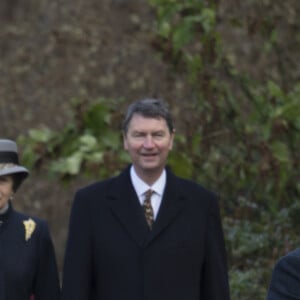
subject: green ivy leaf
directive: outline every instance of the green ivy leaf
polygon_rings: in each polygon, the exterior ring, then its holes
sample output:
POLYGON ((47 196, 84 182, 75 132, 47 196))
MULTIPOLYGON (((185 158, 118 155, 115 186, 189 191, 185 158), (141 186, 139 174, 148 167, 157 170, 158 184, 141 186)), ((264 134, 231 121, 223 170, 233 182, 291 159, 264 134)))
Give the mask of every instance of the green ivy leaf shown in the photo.
POLYGON ((289 149, 285 143, 278 141, 274 141, 271 145, 272 152, 275 158, 279 161, 283 163, 289 163, 290 161, 290 154, 289 149))

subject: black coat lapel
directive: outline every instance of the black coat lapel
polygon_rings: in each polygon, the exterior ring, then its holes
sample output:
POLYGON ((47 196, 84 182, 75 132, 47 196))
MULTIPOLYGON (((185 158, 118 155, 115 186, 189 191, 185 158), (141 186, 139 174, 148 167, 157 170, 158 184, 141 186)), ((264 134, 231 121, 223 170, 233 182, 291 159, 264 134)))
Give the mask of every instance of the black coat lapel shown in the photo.
POLYGON ((141 247, 145 247, 167 227, 178 215, 184 208, 185 204, 184 197, 179 186, 177 177, 168 170, 167 171, 167 182, 159 212, 151 231, 146 222, 144 214, 130 179, 129 168, 128 168, 112 181, 108 193, 109 203, 113 213, 129 234, 137 243, 141 247))
POLYGON ((185 202, 184 197, 181 191, 181 189, 176 176, 167 169, 167 182, 159 212, 157 217, 153 225, 151 232, 146 241, 146 244, 150 243, 153 239, 159 235, 161 231, 163 231, 168 225, 174 221, 177 216, 181 213, 185 206, 185 202))
POLYGON ((112 181, 108 192, 109 202, 112 212, 119 221, 124 227, 129 234, 137 243, 140 247, 144 246, 146 237, 149 235, 149 229, 144 216, 143 211, 136 194, 131 182, 129 172, 129 168, 128 168, 112 181))

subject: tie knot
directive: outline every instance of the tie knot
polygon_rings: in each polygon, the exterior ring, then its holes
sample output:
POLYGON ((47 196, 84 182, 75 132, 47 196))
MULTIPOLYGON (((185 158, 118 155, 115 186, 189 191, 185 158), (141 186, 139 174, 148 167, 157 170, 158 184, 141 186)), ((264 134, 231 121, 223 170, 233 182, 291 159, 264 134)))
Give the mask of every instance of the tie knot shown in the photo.
POLYGON ((145 194, 145 200, 146 200, 150 199, 152 195, 154 192, 154 191, 150 189, 146 191, 145 194))

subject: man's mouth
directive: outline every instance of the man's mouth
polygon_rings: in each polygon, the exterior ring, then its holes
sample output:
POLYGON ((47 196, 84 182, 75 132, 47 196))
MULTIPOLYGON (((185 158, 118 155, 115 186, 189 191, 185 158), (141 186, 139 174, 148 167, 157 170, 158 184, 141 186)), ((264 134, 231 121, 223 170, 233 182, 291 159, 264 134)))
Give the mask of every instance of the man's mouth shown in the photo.
POLYGON ((143 153, 140 155, 147 157, 152 157, 157 155, 157 153, 143 153))

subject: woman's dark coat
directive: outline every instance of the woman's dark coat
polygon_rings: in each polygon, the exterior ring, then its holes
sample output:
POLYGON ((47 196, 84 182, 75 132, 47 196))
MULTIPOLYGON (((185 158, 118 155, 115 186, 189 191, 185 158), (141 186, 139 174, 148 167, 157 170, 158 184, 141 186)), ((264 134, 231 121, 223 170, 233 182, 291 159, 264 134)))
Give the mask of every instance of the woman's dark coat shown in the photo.
POLYGON ((30 217, 15 211, 10 203, 9 209, 5 214, 0 216, 0 300, 28 300, 33 293, 35 300, 59 300, 59 280, 53 244, 50 235, 46 222, 35 217, 30 217), (27 227, 27 238, 26 233, 25 224, 27 227))

